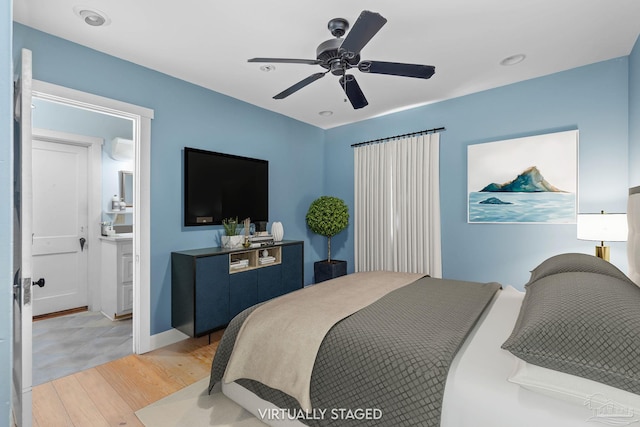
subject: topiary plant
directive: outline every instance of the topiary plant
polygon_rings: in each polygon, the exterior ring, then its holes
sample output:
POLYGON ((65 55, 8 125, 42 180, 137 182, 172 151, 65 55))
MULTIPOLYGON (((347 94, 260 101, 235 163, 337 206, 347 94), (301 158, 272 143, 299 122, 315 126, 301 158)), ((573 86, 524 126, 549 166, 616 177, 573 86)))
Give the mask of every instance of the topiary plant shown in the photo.
POLYGON ((331 238, 346 228, 349 223, 349 216, 348 207, 341 198, 329 196, 322 196, 312 202, 306 215, 306 222, 309 228, 315 233, 324 236, 328 238, 328 254, 327 261, 331 262, 331 238))

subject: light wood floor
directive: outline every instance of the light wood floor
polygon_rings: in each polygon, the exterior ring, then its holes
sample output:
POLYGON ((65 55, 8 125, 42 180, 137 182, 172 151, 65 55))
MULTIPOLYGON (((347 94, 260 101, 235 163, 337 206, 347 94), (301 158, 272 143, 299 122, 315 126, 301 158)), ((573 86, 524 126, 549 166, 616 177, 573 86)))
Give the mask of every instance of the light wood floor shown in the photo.
POLYGON ((209 375, 212 361, 223 331, 219 331, 211 335, 211 345, 207 336, 195 339, 190 339, 141 355, 133 355, 37 386, 33 388, 33 427, 44 427, 143 426, 137 418, 134 412, 209 375))

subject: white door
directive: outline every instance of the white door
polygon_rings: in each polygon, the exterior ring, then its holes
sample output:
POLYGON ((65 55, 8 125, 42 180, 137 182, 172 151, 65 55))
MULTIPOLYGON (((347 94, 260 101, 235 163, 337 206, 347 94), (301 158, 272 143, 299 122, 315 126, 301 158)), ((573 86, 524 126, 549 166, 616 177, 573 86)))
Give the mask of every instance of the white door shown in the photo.
POLYGON ((31 292, 32 288, 31 241, 32 226, 31 159, 31 105, 32 77, 31 72, 32 58, 31 51, 23 49, 21 53, 21 61, 19 73, 20 78, 15 91, 15 115, 19 126, 15 128, 14 143, 14 210, 13 219, 14 241, 14 279, 13 334, 12 413, 17 427, 30 427, 32 422, 32 315, 31 292))
POLYGON ((33 264, 33 281, 37 284, 33 288, 33 316, 88 306, 88 258, 87 254, 90 249, 87 244, 88 202, 88 147, 40 140, 34 137, 32 148, 33 204, 33 244, 32 248, 33 264))

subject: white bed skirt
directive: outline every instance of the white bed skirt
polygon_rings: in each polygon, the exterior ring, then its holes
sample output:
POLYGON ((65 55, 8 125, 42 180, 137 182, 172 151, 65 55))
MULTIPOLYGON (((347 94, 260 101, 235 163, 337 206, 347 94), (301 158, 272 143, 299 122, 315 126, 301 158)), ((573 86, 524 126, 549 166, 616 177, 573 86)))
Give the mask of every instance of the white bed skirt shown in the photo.
POLYGON ((629 276, 636 285, 640 286, 640 186, 638 187, 634 187, 629 190, 629 196, 627 209, 628 235, 627 247, 628 261, 629 276))

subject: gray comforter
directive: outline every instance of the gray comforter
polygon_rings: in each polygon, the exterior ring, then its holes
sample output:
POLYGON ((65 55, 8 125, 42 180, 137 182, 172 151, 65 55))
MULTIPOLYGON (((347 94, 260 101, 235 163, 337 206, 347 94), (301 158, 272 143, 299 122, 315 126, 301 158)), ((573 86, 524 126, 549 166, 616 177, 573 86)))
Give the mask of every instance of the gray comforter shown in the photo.
MULTIPOLYGON (((439 426, 445 383, 450 364, 461 345, 500 287, 497 283, 479 283, 437 279, 426 277, 394 291, 335 325, 326 336, 319 350, 311 379, 311 400, 314 411, 304 414, 295 398, 251 380, 237 380, 239 384, 286 411, 265 413, 267 418, 296 418, 310 426, 439 426)), ((229 325, 218 347, 212 366, 209 391, 217 383, 221 381, 241 324, 254 308, 250 308, 239 314, 229 325)))

